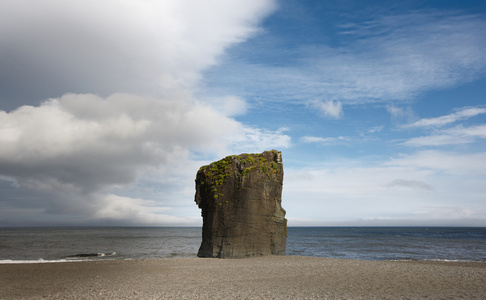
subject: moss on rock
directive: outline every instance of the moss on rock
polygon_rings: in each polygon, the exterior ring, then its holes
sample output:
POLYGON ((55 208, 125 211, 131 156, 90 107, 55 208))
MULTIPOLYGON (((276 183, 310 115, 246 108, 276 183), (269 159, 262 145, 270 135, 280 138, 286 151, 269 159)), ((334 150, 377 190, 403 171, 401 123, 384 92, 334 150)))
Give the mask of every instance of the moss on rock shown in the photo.
POLYGON ((245 257, 270 254, 285 254, 286 227, 285 212, 281 206, 281 194, 283 178, 283 169, 280 151, 273 150, 257 154, 245 154, 228 156, 199 169, 196 179, 196 192, 195 201, 202 210, 203 222, 203 242, 197 256, 212 257, 245 257), (255 244, 261 244, 256 249, 255 244))

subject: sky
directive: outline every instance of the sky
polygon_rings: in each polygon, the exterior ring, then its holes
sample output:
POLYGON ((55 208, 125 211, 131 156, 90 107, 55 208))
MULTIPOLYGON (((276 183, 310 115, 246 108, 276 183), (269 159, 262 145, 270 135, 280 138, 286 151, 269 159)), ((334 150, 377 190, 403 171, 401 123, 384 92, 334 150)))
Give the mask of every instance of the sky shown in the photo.
POLYGON ((233 154, 254 153, 275 149, 282 151, 284 168, 282 204, 290 226, 486 226, 486 32, 486 2, 470 0, 411 1, 309 0, 102 0, 3 0, 0 4, 0 226, 201 226, 202 218, 194 200, 194 180, 199 167, 233 154))

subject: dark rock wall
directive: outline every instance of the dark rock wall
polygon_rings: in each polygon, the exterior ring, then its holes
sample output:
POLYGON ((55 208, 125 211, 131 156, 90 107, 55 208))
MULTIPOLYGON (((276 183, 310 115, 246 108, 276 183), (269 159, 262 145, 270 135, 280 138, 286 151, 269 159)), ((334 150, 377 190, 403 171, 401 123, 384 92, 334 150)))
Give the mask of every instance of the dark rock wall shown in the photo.
POLYGON ((203 240, 198 253, 198 257, 240 258, 274 254, 279 255, 286 255, 287 220, 285 218, 285 211, 281 206, 281 198, 283 179, 283 169, 281 152, 273 150, 257 154, 245 154, 230 156, 206 166, 201 167, 196 176, 196 190, 195 201, 202 211, 203 223, 203 240))

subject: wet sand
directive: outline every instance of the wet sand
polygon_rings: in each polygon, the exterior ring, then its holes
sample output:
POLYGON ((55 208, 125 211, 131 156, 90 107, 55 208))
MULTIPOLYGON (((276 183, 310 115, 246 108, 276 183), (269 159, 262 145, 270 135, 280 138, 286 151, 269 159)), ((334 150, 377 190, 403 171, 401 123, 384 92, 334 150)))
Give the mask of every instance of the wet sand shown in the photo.
POLYGON ((8 264, 0 265, 0 299, 426 299, 486 299, 486 262, 432 262, 366 261, 290 256, 269 256, 249 259, 225 259, 180 258, 144 260, 122 260, 58 263, 18 264, 8 264))

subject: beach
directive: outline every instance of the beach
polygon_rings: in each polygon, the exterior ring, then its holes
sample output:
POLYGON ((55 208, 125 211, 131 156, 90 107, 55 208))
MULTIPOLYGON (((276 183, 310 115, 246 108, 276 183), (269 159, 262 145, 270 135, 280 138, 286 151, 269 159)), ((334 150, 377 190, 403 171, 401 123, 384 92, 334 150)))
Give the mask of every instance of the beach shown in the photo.
POLYGON ((160 259, 118 260, 22 264, 0 264, 0 299, 425 299, 484 299, 486 295, 486 262, 386 261, 371 261, 292 256, 268 256, 246 259, 176 258, 160 259))

